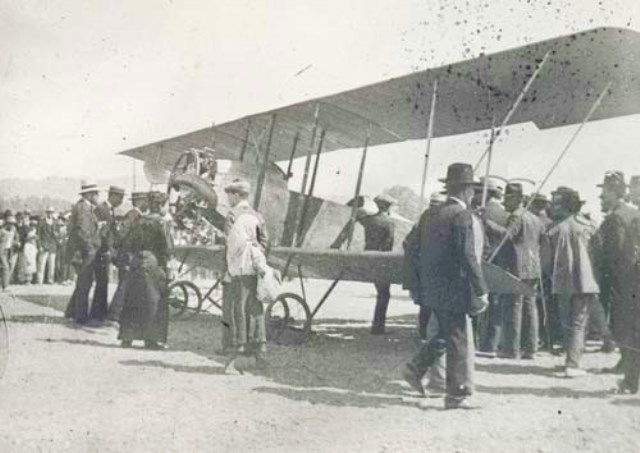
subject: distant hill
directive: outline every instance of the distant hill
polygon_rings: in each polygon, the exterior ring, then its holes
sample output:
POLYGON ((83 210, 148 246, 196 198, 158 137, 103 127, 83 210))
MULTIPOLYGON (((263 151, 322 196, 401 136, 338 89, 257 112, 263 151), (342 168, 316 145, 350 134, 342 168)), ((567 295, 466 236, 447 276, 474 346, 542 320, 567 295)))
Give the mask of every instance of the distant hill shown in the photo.
MULTIPOLYGON (((33 213, 42 213, 48 206, 52 206, 59 212, 69 210, 72 204, 78 200, 78 193, 82 180, 74 178, 58 177, 50 177, 42 179, 12 178, 0 179, 0 210, 10 209, 17 211, 28 209, 33 213)), ((123 187, 129 191, 131 184, 131 177, 119 177, 121 178, 104 179, 96 181, 101 190, 106 191, 110 185, 117 185, 123 187)), ((104 199, 107 193, 103 192, 100 199, 104 199)))

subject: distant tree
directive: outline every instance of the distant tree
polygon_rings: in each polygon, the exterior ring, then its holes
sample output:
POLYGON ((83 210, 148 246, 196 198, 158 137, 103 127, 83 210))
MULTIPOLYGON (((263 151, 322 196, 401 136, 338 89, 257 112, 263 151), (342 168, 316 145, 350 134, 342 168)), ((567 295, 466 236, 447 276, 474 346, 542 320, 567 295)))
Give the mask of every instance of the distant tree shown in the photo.
POLYGON ((399 214, 408 219, 413 221, 417 221, 420 215, 422 210, 420 207, 420 196, 410 188, 402 185, 395 185, 384 190, 385 193, 395 198, 398 202, 395 211, 399 214))

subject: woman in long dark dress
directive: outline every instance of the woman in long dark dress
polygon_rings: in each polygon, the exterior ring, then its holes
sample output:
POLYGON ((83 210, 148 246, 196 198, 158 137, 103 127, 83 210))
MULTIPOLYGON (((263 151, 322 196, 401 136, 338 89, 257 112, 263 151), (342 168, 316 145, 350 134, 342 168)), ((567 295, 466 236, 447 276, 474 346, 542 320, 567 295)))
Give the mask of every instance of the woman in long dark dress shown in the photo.
POLYGON ((152 214, 136 220, 129 228, 123 241, 123 245, 129 252, 131 257, 129 270, 126 282, 127 288, 123 310, 121 314, 119 336, 123 347, 130 347, 133 340, 143 340, 147 349, 163 349, 166 343, 168 334, 168 315, 167 292, 168 281, 167 272, 167 263, 171 247, 171 240, 166 228, 165 222, 158 214, 152 214))

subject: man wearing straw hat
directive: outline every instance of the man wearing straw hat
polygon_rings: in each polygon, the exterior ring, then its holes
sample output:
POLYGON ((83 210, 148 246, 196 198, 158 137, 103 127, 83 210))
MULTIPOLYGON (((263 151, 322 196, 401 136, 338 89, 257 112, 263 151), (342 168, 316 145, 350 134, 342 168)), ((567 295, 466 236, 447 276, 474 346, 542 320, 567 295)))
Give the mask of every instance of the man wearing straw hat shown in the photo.
POLYGON ((81 199, 73 206, 69 228, 69 239, 71 243, 71 249, 75 255, 79 255, 81 262, 79 267, 75 288, 66 311, 66 315, 74 320, 77 324, 95 326, 101 324, 99 320, 91 320, 89 316, 89 305, 88 296, 94 280, 94 262, 100 242, 100 236, 98 230, 98 222, 94 210, 98 200, 99 191, 96 183, 82 182, 80 193, 81 199))
POLYGON ((473 392, 473 360, 469 360, 469 348, 474 347, 469 337, 471 328, 468 316, 474 316, 486 310, 488 304, 487 287, 475 249, 472 215, 469 206, 474 193, 473 167, 463 162, 449 165, 445 181, 448 197, 445 203, 430 214, 428 223, 420 226, 418 241, 420 245, 419 266, 420 291, 415 295, 418 303, 432 308, 439 325, 437 336, 422 346, 403 370, 403 377, 415 390, 424 395, 421 379, 430 367, 446 352, 447 357, 445 409, 470 408, 467 399, 473 392))

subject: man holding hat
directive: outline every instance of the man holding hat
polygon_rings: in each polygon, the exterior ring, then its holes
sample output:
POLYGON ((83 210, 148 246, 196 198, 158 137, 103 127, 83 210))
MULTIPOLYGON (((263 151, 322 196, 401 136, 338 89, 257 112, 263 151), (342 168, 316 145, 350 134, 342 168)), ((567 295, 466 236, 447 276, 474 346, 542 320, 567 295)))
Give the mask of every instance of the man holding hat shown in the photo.
POLYGON ((15 225, 16 223, 16 219, 11 210, 6 210, 3 217, 4 223, 0 231, 0 283, 4 292, 9 285, 12 272, 11 261, 15 249, 19 247, 19 241, 15 225))
POLYGON ((257 357, 261 358, 266 351, 266 335, 263 305, 257 298, 257 276, 266 274, 266 251, 268 244, 267 230, 262 216, 249 205, 250 184, 246 181, 237 179, 225 187, 230 209, 225 224, 226 271, 223 298, 223 318, 229 334, 223 337, 223 348, 234 347, 238 353, 245 353, 248 341, 252 341, 256 347, 257 357))
POLYGON ((94 210, 98 200, 99 191, 96 183, 83 182, 80 191, 81 199, 73 206, 69 228, 69 239, 71 243, 72 257, 75 253, 80 256, 81 263, 78 269, 78 274, 74 291, 66 311, 67 317, 72 317, 77 324, 99 325, 99 321, 91 320, 89 316, 89 307, 88 296, 94 280, 94 263, 97 251, 101 243, 98 228, 98 222, 94 210))
POLYGON ((607 214, 598 231, 599 241, 597 255, 599 281, 603 305, 610 310, 612 330, 615 339, 619 346, 622 357, 615 369, 609 371, 619 371, 625 373, 625 378, 620 384, 620 391, 634 393, 638 392, 638 381, 635 375, 637 355, 632 345, 636 343, 638 328, 637 288, 635 282, 637 281, 635 248, 639 244, 633 244, 637 239, 631 234, 632 226, 640 217, 637 210, 627 206, 624 202, 626 187, 623 173, 619 171, 607 171, 603 183, 598 185, 601 189, 601 210, 607 214))
MULTIPOLYGON (((387 252, 393 249, 395 226, 390 217, 390 208, 396 201, 393 197, 384 193, 374 198, 378 211, 375 215, 362 216, 357 220, 364 226, 365 242, 364 251, 382 251, 387 252)), ((377 293, 376 303, 371 330, 371 334, 376 335, 380 335, 385 333, 385 328, 386 314, 390 297, 390 287, 391 283, 387 278, 379 281, 374 282, 377 293)))
POLYGON ((54 284, 56 258, 58 238, 58 230, 55 217, 55 209, 49 206, 46 211, 45 217, 40 220, 37 227, 38 245, 37 272, 37 281, 39 285, 45 283, 54 284), (46 280, 45 277, 45 270, 46 272, 46 280))
POLYGON ((118 238, 118 234, 115 216, 115 209, 119 207, 123 202, 125 191, 124 189, 116 186, 110 186, 106 200, 100 204, 95 209, 95 213, 99 226, 99 231, 101 244, 97 252, 94 264, 96 282, 90 316, 93 319, 103 322, 107 314, 108 306, 108 288, 111 258, 115 253, 115 248, 118 238))
POLYGON ((474 194, 473 167, 462 162, 449 165, 445 181, 448 195, 447 202, 429 214, 428 221, 420 225, 418 233, 419 253, 418 267, 420 288, 415 296, 418 303, 432 308, 439 325, 437 336, 422 346, 403 371, 403 378, 417 391, 424 395, 421 379, 430 367, 446 352, 447 357, 445 409, 469 408, 467 397, 473 393, 472 373, 474 364, 468 349, 472 348, 469 315, 476 316, 488 307, 487 287, 474 246, 472 215, 469 206, 474 194))

